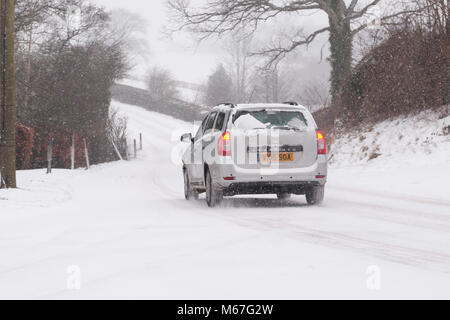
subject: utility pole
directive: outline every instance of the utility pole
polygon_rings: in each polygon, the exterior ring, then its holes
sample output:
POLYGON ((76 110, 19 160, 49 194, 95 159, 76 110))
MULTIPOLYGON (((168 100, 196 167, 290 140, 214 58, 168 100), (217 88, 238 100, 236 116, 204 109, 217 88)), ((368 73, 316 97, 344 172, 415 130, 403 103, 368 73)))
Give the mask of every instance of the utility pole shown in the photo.
MULTIPOLYGON (((34 23, 31 23, 28 30, 27 56, 26 69, 26 83, 24 95, 24 107, 29 107, 31 82, 32 57, 33 32, 34 23)), ((30 15, 34 14, 31 8, 33 8, 32 4, 32 0, 27 0, 27 5, 30 9, 30 15)))
POLYGON ((15 0, 0 0, 0 35, 1 39, 0 44, 1 63, 0 118, 0 170, 1 174, 0 185, 1 188, 16 188, 16 136, 15 131, 16 117, 15 76, 15 63, 14 59, 15 33, 14 27, 15 13, 15 0))

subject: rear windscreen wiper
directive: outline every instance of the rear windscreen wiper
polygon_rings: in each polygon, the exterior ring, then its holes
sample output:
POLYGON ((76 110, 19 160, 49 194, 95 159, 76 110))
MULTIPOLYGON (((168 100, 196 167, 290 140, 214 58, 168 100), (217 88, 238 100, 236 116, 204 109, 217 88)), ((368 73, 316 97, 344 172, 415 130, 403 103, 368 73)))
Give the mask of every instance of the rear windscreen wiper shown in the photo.
POLYGON ((272 129, 287 130, 301 131, 301 129, 295 127, 287 126, 274 126, 270 128, 272 129))

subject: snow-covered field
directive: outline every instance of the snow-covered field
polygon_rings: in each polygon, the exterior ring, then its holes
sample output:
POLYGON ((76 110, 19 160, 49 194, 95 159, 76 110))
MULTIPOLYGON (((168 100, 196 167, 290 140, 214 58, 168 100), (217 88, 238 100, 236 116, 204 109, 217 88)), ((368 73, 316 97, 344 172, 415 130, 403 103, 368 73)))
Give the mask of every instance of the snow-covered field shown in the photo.
POLYGON ((148 85, 143 80, 126 78, 116 81, 117 85, 118 84, 129 86, 140 89, 146 90, 148 89, 148 85))
MULTIPOLYGON (((144 133, 144 149, 137 160, 96 166, 89 170, 64 171, 59 169, 49 176, 42 170, 19 172, 20 190, 0 191, 0 298, 68 299, 72 298, 235 299, 362 298, 450 298, 450 194, 448 186, 450 179, 450 141, 443 136, 429 152, 404 153, 395 151, 403 143, 392 140, 396 147, 371 161, 356 160, 354 156, 336 156, 330 175, 325 204, 321 207, 308 207, 301 195, 283 204, 270 197, 239 197, 225 200, 224 206, 210 210, 203 201, 191 202, 184 201, 181 170, 177 162, 178 138, 190 125, 166 116, 149 112, 137 107, 113 103, 129 117, 131 136, 144 133)), ((360 145, 337 141, 332 147, 352 154, 360 145)), ((392 131, 390 127, 381 127, 380 136, 392 131)), ((404 136, 418 134, 412 128, 404 136)), ((363 141, 373 141, 369 133, 363 141)))
MULTIPOLYGON (((197 90, 183 87, 177 87, 178 95, 179 99, 188 103, 199 105, 201 105, 202 101, 202 92, 197 90)), ((129 86, 140 89, 148 90, 148 86, 144 80, 125 78, 117 81, 117 85, 118 84, 129 86)))

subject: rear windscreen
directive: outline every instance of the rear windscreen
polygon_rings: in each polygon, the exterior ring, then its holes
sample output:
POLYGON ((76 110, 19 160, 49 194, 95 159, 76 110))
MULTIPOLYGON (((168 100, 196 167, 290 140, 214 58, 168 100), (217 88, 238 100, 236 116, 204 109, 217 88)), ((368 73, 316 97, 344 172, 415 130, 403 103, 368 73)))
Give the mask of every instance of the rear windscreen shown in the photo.
POLYGON ((263 110, 238 110, 233 117, 233 123, 235 127, 246 130, 255 129, 270 129, 293 130, 308 130, 308 122, 304 115, 301 111, 293 110, 285 110, 265 109, 263 110))

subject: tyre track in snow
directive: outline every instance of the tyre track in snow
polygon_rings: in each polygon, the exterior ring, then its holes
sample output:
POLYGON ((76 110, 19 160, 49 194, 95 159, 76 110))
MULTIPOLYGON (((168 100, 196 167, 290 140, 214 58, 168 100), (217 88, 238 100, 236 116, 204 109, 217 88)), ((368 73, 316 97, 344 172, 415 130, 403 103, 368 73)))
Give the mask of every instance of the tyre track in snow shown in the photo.
MULTIPOLYGON (((450 272, 450 255, 437 252, 417 249, 410 247, 391 244, 337 232, 333 232, 285 224, 275 223, 271 220, 261 218, 249 220, 240 215, 231 220, 241 226, 250 227, 264 227, 272 231, 278 231, 286 233, 291 237, 314 244, 324 245, 328 247, 347 250, 368 256, 372 256, 398 263, 445 272, 450 272)), ((394 208, 387 205, 377 205, 361 202, 330 198, 339 205, 335 208, 319 208, 323 210, 339 210, 339 214, 351 215, 357 219, 361 217, 418 228, 423 228, 450 233, 450 217, 426 212, 394 208), (358 211, 345 210, 350 208, 358 211)), ((230 220, 229 212, 222 214, 218 214, 214 211, 219 209, 208 209, 200 199, 202 208, 196 212, 230 220)), ((180 193, 162 183, 154 179, 155 185, 164 189, 164 195, 168 192, 173 196, 180 196, 180 193)), ((354 199, 358 198, 359 193, 353 191, 354 199)), ((284 211, 294 209, 288 207, 280 209, 284 211)), ((236 198, 228 201, 241 201, 236 198)), ((279 213, 274 213, 275 219, 279 213)), ((401 201, 405 202, 404 196, 401 201)), ((439 201, 439 206, 443 205, 439 201)))
MULTIPOLYGON (((341 215, 350 216, 356 225, 362 219, 420 229, 426 229, 441 232, 447 236, 450 236, 450 216, 445 213, 450 211, 449 202, 444 200, 411 197, 407 195, 395 195, 356 189, 331 186, 332 195, 326 198, 335 207, 327 207, 311 208, 295 201, 290 201, 287 207, 278 206, 268 218, 266 213, 260 216, 253 214, 265 200, 258 200, 255 204, 252 200, 236 198, 225 201, 232 206, 225 206, 214 209, 207 208, 203 201, 187 203, 180 205, 180 209, 194 214, 198 214, 228 221, 240 226, 261 231, 275 232, 299 241, 351 252, 419 268, 435 270, 441 272, 450 273, 450 254, 439 250, 428 250, 402 244, 389 243, 383 239, 373 239, 359 235, 352 235, 337 228, 333 230, 324 230, 319 227, 312 228, 307 225, 308 221, 302 222, 301 217, 301 210, 315 210, 318 215, 322 213, 330 213, 339 219, 341 215), (410 209, 416 205, 432 205, 435 211, 440 211, 444 213, 431 212, 424 210, 410 209), (296 214, 300 216, 295 222, 283 220, 280 216, 287 213, 296 214), (333 191, 347 194, 352 200, 343 199, 333 194, 333 191), (234 207, 234 203, 248 202, 248 208, 234 207), (395 206, 388 204, 383 204, 381 199, 395 202, 395 206), (363 199, 369 197, 369 201, 363 199)), ((181 186, 177 186, 163 182, 163 175, 173 176, 174 169, 181 176, 176 165, 165 163, 161 169, 160 165, 155 171, 152 182, 162 195, 182 199, 181 186)), ((134 119, 142 128, 151 127, 157 127, 157 138, 163 140, 154 143, 155 148, 165 144, 170 148, 171 142, 167 140, 175 129, 143 119, 134 119)), ((155 155, 149 158, 156 167, 161 159, 155 155)), ((160 151, 167 152, 168 148, 162 147, 160 151)), ((182 179, 175 179, 181 184, 182 179)))
MULTIPOLYGON (((321 230, 297 226, 276 225, 276 228, 280 228, 284 231, 290 233, 292 236, 301 240, 340 249, 346 249, 361 254, 368 255, 384 259, 389 261, 442 272, 450 273, 450 255, 443 253, 387 243, 382 241, 377 241, 342 233, 321 230)), ((262 224, 274 228, 273 221, 261 221, 262 224)))
MULTIPOLYGON (((197 213, 230 221, 240 226, 260 230, 266 230, 272 232, 279 232, 289 237, 304 242, 357 253, 407 265, 446 273, 450 273, 450 254, 437 251, 420 249, 409 246, 395 244, 354 235, 337 231, 329 231, 316 228, 310 228, 302 224, 301 218, 297 221, 300 225, 283 220, 280 214, 296 212, 301 217, 301 210, 315 209, 317 213, 330 212, 339 220, 339 215, 351 215, 353 219, 372 219, 378 222, 382 220, 389 223, 394 223, 404 226, 410 226, 416 228, 429 229, 450 234, 450 227, 448 223, 444 225, 431 219, 426 222, 420 220, 416 221, 407 219, 426 216, 426 212, 415 212, 412 218, 408 209, 400 210, 387 206, 367 204, 340 200, 336 200, 339 206, 335 207, 325 207, 311 208, 303 204, 290 200, 290 205, 285 208, 281 206, 276 208, 275 213, 269 218, 264 216, 258 217, 246 215, 247 210, 257 209, 260 205, 252 203, 252 199, 233 198, 226 201, 229 203, 245 201, 249 201, 249 208, 238 208, 235 213, 228 208, 207 209, 197 210, 197 213), (402 220, 388 216, 392 214, 407 218, 402 220), (385 212, 380 215, 380 210, 385 212), (226 209, 225 213, 220 211, 226 209)), ((264 204, 264 200, 258 198, 257 203, 264 204)), ((447 217, 438 216, 448 222, 447 217)), ((357 197, 358 193, 353 195, 357 197)))
POLYGON ((344 200, 333 196, 328 198, 328 201, 332 200, 335 205, 337 204, 336 209, 341 209, 346 215, 350 215, 358 217, 364 217, 403 225, 407 225, 419 228, 446 232, 450 234, 450 217, 446 215, 439 215, 424 211, 413 210, 406 208, 400 208, 387 205, 369 203, 367 202, 354 200, 344 200), (349 211, 345 211, 345 209, 350 207, 359 208, 359 212, 349 211))
MULTIPOLYGON (((192 259, 192 257, 201 256, 208 252, 216 252, 225 248, 231 248, 239 246, 246 242, 250 242, 261 237, 258 235, 251 235, 230 241, 222 241, 207 243, 201 246, 193 246, 193 248, 183 252, 169 253, 155 259, 151 262, 144 263, 138 266, 134 266, 116 271, 108 274, 85 282, 83 288, 89 289, 89 287, 94 287, 99 284, 111 282, 111 280, 121 276, 125 276, 131 274, 146 272, 149 270, 156 270, 160 269, 162 264, 172 264, 181 262, 186 259, 192 259)), ((67 290, 60 290, 35 298, 38 299, 51 299, 59 294, 67 292, 67 290)))
POLYGON ((332 190, 349 192, 354 193, 376 197, 386 199, 409 202, 410 203, 429 204, 438 206, 442 206, 448 210, 450 210, 450 201, 442 199, 436 199, 414 196, 407 195, 401 194, 395 194, 382 192, 378 192, 371 190, 363 190, 344 186, 328 185, 327 188, 332 190))
MULTIPOLYGON (((450 273, 450 254, 416 248, 379 241, 336 231, 328 231, 292 223, 283 219, 276 215, 270 218, 264 217, 250 217, 243 212, 235 213, 230 212, 222 214, 217 212, 212 212, 215 217, 222 218, 235 223, 240 226, 258 230, 264 230, 279 233, 290 238, 299 240, 299 241, 331 248, 348 251, 368 256, 380 258, 388 261, 407 265, 446 273, 450 273)), ((318 208, 318 211, 324 210, 326 208, 318 208)))
MULTIPOLYGON (((167 125, 161 124, 150 116, 158 117, 147 111, 143 110, 142 117, 134 117, 130 120, 137 125, 139 130, 135 127, 133 131, 139 131, 144 133, 144 146, 147 155, 145 159, 152 162, 152 171, 151 177, 153 184, 160 188, 155 188, 163 198, 167 198, 168 195, 173 198, 179 198, 181 187, 177 187, 173 182, 168 181, 167 172, 173 172, 175 166, 172 162, 171 155, 171 149, 175 146, 172 141, 172 136, 175 131, 181 127, 177 126, 169 127, 167 125), (151 131, 151 135, 145 136, 150 127, 151 131), (167 168, 166 170, 162 170, 161 166, 167 168), (150 150, 150 154, 148 154, 148 150, 150 150)), ((181 169, 177 169, 177 173, 181 174, 181 169)))

